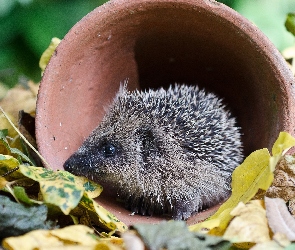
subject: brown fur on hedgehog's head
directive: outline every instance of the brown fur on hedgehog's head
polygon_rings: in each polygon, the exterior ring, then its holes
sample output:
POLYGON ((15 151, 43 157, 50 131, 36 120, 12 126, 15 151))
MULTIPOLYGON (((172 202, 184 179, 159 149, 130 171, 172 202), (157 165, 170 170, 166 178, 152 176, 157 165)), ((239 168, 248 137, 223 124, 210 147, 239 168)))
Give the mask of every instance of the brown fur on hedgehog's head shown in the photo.
POLYGON ((176 85, 166 90, 162 89, 143 92, 128 92, 125 87, 121 88, 108 112, 101 123, 90 135, 79 149, 64 164, 65 169, 76 174, 85 176, 99 183, 115 187, 119 196, 126 201, 126 206, 134 212, 142 214, 169 214, 176 219, 187 219, 192 213, 209 206, 214 205, 226 198, 230 192, 231 173, 242 159, 241 141, 239 129, 235 125, 235 120, 225 109, 220 100, 214 94, 207 94, 196 87, 189 87, 185 85, 176 85))

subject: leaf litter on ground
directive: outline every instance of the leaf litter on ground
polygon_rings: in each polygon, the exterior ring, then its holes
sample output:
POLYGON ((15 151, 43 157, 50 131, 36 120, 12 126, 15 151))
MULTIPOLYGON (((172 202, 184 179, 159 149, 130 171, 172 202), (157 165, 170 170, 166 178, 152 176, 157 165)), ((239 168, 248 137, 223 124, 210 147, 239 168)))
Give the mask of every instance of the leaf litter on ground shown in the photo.
MULTIPOLYGON (((127 230, 125 225, 91 199, 97 195, 84 191, 79 204, 69 212, 70 223, 84 223, 91 227, 86 227, 82 225, 70 225, 61 229, 45 230, 35 230, 22 236, 6 238, 3 243, 6 249, 44 249, 48 246, 75 249, 122 249, 123 245, 128 249, 134 249, 134 246, 128 247, 127 237, 134 234, 140 241, 142 246, 153 249, 157 246, 172 249, 183 249, 182 246, 189 247, 192 242, 198 244, 203 241, 202 249, 234 249, 239 248, 266 249, 295 249, 295 245, 290 242, 284 233, 276 232, 269 232, 269 239, 265 227, 265 219, 259 219, 262 223, 247 221, 247 214, 257 209, 261 216, 265 218, 263 210, 266 210, 266 214, 274 212, 266 208, 263 201, 252 201, 248 203, 258 193, 263 200, 270 189, 269 185, 275 186, 277 172, 276 167, 287 150, 294 145, 294 138, 287 133, 283 132, 279 136, 273 148, 271 157, 267 149, 256 150, 235 170, 232 183, 233 191, 231 196, 219 209, 216 213, 204 222, 196 224, 188 228, 184 223, 176 222, 164 222, 157 225, 134 225, 133 229, 123 233, 123 239, 116 237, 110 236, 116 229, 122 232, 127 230), (237 232, 240 225, 239 220, 246 224, 240 230, 246 230, 255 223, 257 228, 263 227, 265 240, 255 240, 253 234, 248 238, 242 239, 245 235, 234 234, 229 236, 231 232, 237 232), (88 237, 95 238, 94 232, 92 228, 93 222, 103 225, 110 233, 99 233, 98 242, 94 248, 89 248, 88 237), (83 244, 80 245, 75 236, 76 231, 83 240, 83 244), (71 239, 59 235, 62 229, 71 239), (223 244, 223 248, 220 248, 219 242, 223 244), (102 242, 103 238, 108 243, 102 242), (254 203, 256 208, 251 207, 254 203), (203 233, 213 234, 212 236, 203 233), (201 241, 196 243, 196 239, 201 241)), ((20 136, 3 115, 0 115, 0 124, 2 143, 0 142, 0 176, 6 173, 11 173, 4 177, 0 177, 0 195, 5 194, 5 201, 7 197, 7 193, 11 193, 10 202, 26 207, 42 207, 41 210, 47 207, 48 213, 54 214, 68 213, 69 209, 73 204, 65 202, 65 196, 73 197, 74 200, 81 196, 81 187, 93 189, 93 183, 83 180, 74 188, 79 178, 69 182, 69 174, 61 171, 56 177, 58 185, 51 183, 49 176, 55 175, 50 172, 43 173, 48 178, 40 179, 40 168, 33 166, 28 166, 29 160, 16 150, 12 156, 11 148, 17 148, 25 155, 18 141, 20 136), (53 203, 46 195, 46 191, 51 187, 59 197, 53 203), (35 185, 39 188, 43 187, 44 191, 33 195, 28 187, 35 185), (43 196, 52 203, 45 203, 43 196), (65 186, 59 182, 66 182, 65 186)), ((29 93, 24 91, 23 87, 18 87, 10 92, 0 103, 8 112, 7 116, 16 124, 16 113, 20 110, 19 105, 27 112, 34 115, 36 98, 38 85, 29 82, 29 93), (14 110, 10 111, 11 106, 14 110)), ((43 71, 60 40, 54 38, 51 44, 40 60, 43 71)), ((293 47, 285 51, 286 57, 290 57, 291 67, 294 73, 295 51, 293 47)), ((287 28, 291 33, 294 25, 292 13, 286 23, 287 28)), ((294 176, 287 171, 284 178, 290 181, 285 183, 287 188, 292 189, 290 182, 294 176)), ((40 229, 50 225, 51 221, 47 219, 41 222, 40 229)), ((290 190, 288 202, 295 204, 295 198, 290 190)), ((270 198, 265 198, 268 204, 270 198)), ((97 193, 102 192, 99 187, 97 193)), ((286 154, 285 158, 291 157, 286 154)), ((280 206, 284 205, 282 200, 280 206)))

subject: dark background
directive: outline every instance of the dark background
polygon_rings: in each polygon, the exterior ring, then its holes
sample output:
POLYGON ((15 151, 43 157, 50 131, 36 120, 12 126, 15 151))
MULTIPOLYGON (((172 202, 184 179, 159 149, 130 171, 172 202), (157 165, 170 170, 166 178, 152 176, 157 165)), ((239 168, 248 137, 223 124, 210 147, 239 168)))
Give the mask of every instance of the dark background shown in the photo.
MULTIPOLYGON (((30 79, 36 82, 41 80, 40 70, 38 65, 39 59, 43 52, 48 46, 52 37, 59 37, 61 40, 71 27, 84 16, 89 12, 107 0, 0 0, 0 92, 19 83, 24 82, 30 79)), ((239 12, 253 22, 266 34, 279 50, 281 50, 295 43, 293 36, 285 30, 284 24, 287 13, 295 10, 295 0, 220 0, 219 2, 226 4, 239 12)))

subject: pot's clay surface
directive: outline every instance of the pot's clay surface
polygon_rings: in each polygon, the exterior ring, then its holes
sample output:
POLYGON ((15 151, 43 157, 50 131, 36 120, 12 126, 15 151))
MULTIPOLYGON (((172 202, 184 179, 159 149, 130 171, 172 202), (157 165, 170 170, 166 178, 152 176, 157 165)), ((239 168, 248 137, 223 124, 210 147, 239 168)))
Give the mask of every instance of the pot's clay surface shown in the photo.
MULTIPOLYGON (((119 83, 129 78, 129 89, 166 86, 173 82, 195 84, 214 92, 223 98, 237 117, 243 132, 243 140, 246 155, 255 150, 264 147, 270 148, 281 130, 294 133, 295 114, 294 109, 294 79, 280 54, 264 35, 251 23, 234 11, 220 3, 210 0, 114 0, 96 9, 85 17, 72 28, 59 45, 46 70, 42 80, 38 97, 36 122, 39 151, 54 169, 61 169, 64 162, 81 144, 91 131, 98 125, 104 114, 104 109, 112 100, 119 87, 119 83)), ((128 211, 114 205, 112 211, 121 219, 129 224, 137 221, 140 216, 130 217, 128 211)), ((148 221, 156 221, 157 217, 150 217, 148 221)), ((101 203, 108 205, 109 201, 105 200, 101 203)))

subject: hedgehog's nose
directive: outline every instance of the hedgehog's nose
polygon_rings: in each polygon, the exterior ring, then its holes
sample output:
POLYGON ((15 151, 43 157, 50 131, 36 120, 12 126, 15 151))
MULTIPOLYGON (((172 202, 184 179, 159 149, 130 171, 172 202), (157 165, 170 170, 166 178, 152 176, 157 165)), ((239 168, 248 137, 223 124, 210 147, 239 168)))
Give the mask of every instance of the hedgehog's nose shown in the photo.
POLYGON ((75 160, 73 156, 71 156, 71 157, 67 159, 63 165, 64 170, 71 172, 71 171, 75 165, 75 163, 74 165, 75 160))
POLYGON ((87 161, 86 163, 87 158, 86 156, 80 155, 76 153, 75 153, 67 159, 63 165, 64 169, 69 172, 74 173, 78 170, 83 166, 87 165, 87 161))

